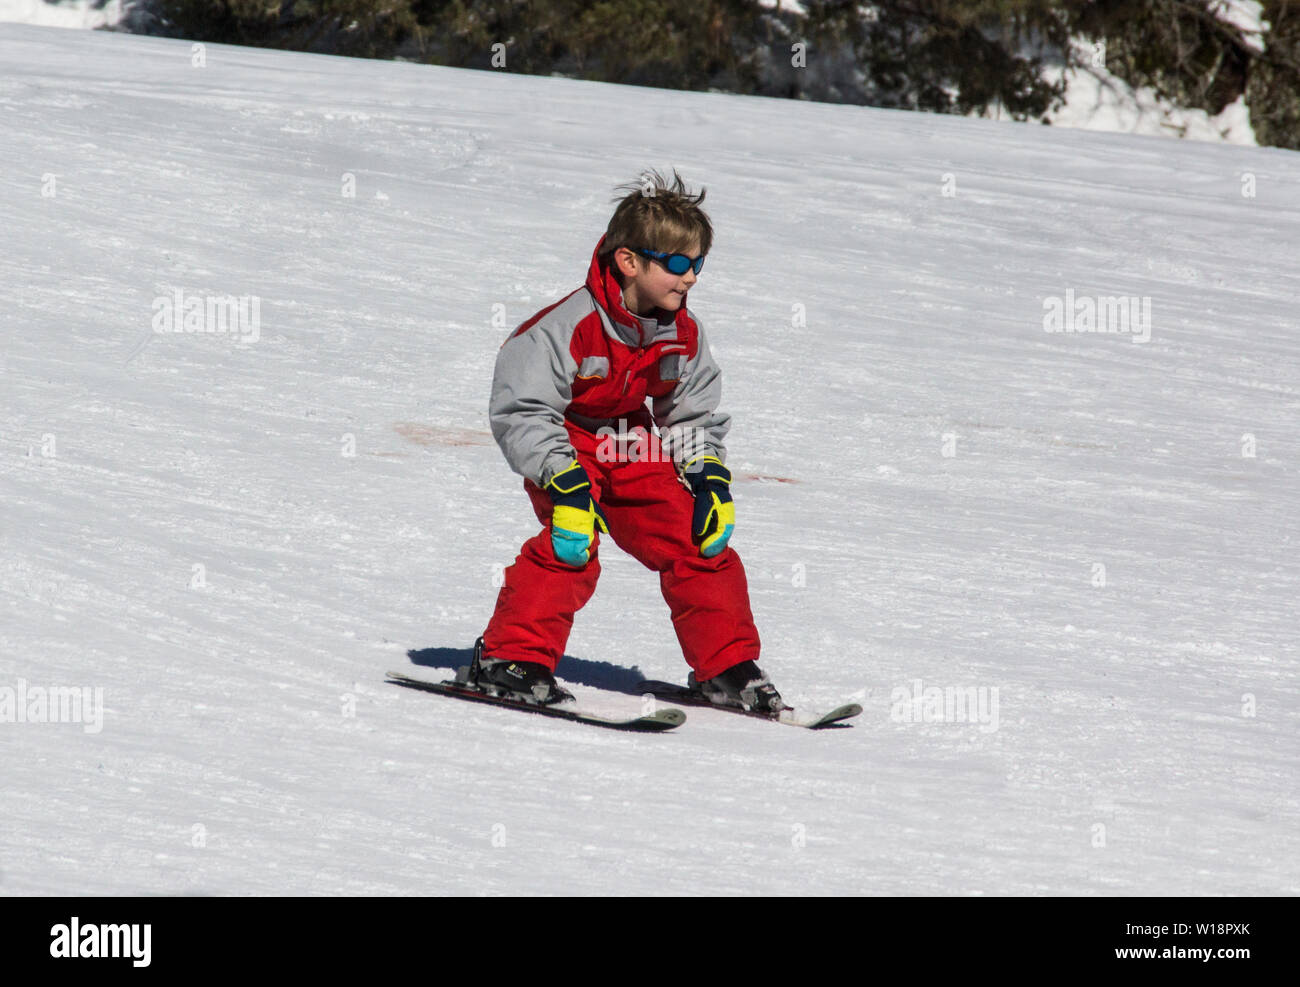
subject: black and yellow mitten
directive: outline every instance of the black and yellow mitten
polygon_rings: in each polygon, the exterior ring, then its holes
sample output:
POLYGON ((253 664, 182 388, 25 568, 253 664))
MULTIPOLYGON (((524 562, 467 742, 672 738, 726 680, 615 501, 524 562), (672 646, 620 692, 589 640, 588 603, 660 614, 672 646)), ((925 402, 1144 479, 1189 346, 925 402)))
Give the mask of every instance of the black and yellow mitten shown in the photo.
POLYGON ((732 478, 731 473, 718 458, 711 456, 699 456, 686 463, 683 472, 695 497, 692 533, 703 557, 710 558, 722 552, 726 547, 735 525, 734 504, 728 488, 732 478))
POLYGON ((595 539, 595 528, 608 533, 606 518, 599 504, 592 495, 592 485, 586 472, 576 458, 570 466, 554 475, 543 489, 549 494, 554 504, 552 519, 552 545, 555 554, 562 562, 581 569, 589 560, 591 547, 595 539))

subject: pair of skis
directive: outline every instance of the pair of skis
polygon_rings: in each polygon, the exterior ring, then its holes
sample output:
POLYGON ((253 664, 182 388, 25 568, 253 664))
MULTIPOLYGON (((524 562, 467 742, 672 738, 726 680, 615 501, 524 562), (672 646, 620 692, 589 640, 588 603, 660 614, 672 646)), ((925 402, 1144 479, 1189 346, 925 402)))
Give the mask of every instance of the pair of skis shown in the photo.
MULTIPOLYGON (((665 708, 641 716, 620 719, 587 712, 570 703, 543 705, 490 693, 471 684, 463 679, 435 682, 395 672, 387 672, 389 681, 405 687, 452 697, 610 729, 635 732, 661 732, 673 729, 685 722, 686 715, 681 709, 665 708)), ((856 703, 846 704, 820 714, 803 713, 787 707, 776 714, 716 705, 700 692, 676 684, 646 679, 640 685, 640 692, 680 705, 700 706, 813 730, 839 724, 860 714, 863 708, 856 703)))

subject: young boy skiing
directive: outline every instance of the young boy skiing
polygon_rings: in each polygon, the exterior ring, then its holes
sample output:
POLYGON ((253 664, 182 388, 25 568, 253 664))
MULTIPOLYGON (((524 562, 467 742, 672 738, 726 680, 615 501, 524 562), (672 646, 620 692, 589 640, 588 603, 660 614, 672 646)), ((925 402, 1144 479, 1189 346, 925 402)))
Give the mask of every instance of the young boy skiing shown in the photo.
POLYGON ((690 194, 674 170, 672 184, 656 172, 647 172, 641 185, 628 186, 592 256, 585 285, 524 321, 501 346, 496 362, 489 409, 491 429, 510 467, 519 474, 543 530, 527 541, 509 569, 470 670, 476 685, 499 694, 545 704, 573 699, 553 678, 577 612, 591 599, 600 573, 598 549, 601 532, 657 574, 690 674, 690 684, 714 702, 772 713, 785 707, 777 691, 756 664, 760 649, 741 559, 728 545, 735 521, 723 442, 731 417, 717 411, 721 381, 698 320, 685 304, 713 241, 710 221, 700 207, 705 192, 690 194))

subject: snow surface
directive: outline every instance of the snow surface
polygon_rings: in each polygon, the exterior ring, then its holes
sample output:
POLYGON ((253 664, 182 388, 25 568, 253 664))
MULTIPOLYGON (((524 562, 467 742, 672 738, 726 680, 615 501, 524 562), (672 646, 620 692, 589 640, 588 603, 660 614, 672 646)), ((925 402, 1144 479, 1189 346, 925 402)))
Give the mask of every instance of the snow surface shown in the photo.
MULTIPOLYGON (((1296 154, 750 97, 704 94, 209 45, 201 68, 188 42, 0 24, 0 437, 0 692, 61 685, 103 690, 102 730, 89 722, 0 722, 0 892, 11 894, 757 893, 1177 895, 1299 893, 1297 621, 1300 161, 1296 154), (796 706, 862 701, 855 728, 811 733, 695 708, 676 733, 638 737, 484 708, 385 685, 390 667, 438 678, 465 660, 496 599, 496 577, 537 523, 487 431, 486 396, 497 347, 517 322, 579 285, 617 185, 647 166, 673 167, 708 189, 716 246, 693 297, 724 370, 741 553, 771 675, 796 706), (155 309, 175 293, 258 297, 261 324, 254 334, 154 332, 155 309), (1045 332, 1045 312, 1065 294, 1149 298, 1149 341, 1126 334, 1045 332), (906 722, 918 688, 977 689, 996 720, 906 722)), ((606 542, 600 591, 579 619, 559 673, 590 707, 638 710, 638 675, 683 680, 686 672, 654 576, 606 542)))
MULTIPOLYGON (((1078 48, 1075 67, 1049 64, 1042 70, 1045 78, 1054 83, 1064 78, 1065 88, 1061 106, 1044 114, 1042 120, 1058 127, 1169 137, 1257 146, 1244 93, 1217 114, 1175 104, 1150 87, 1135 87, 1106 70, 1100 50, 1088 39, 1076 38, 1072 43, 1078 48)), ((144 27, 131 21, 146 15, 145 0, 0 0, 0 21, 70 28, 140 30, 144 27)), ((1263 9, 1258 0, 1210 0, 1210 9, 1220 20, 1240 30, 1247 46, 1263 52, 1269 23, 1262 19, 1263 9)), ((808 11, 796 0, 760 0, 761 6, 790 11, 805 17, 808 11)), ((998 105, 971 112, 972 117, 1010 120, 998 105)), ((859 8, 869 13, 870 6, 859 8)))

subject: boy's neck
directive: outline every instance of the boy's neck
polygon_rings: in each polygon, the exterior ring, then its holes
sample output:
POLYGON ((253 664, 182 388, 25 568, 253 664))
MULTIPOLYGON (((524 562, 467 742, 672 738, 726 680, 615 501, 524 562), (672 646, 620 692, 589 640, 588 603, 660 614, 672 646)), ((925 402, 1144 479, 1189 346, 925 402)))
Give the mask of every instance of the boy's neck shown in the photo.
POLYGON ((661 311, 658 306, 650 306, 648 311, 640 311, 641 305, 636 296, 635 286, 630 287, 624 284, 621 276, 615 276, 622 290, 624 307, 634 316, 645 318, 653 318, 659 321, 661 311))
POLYGON ((648 314, 638 311, 640 305, 639 301, 636 297, 635 288, 624 284, 621 277, 618 279, 622 293, 624 306, 633 316, 642 316, 648 314))

